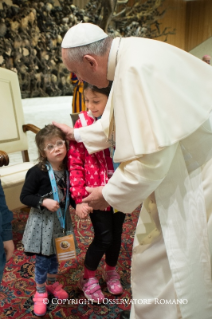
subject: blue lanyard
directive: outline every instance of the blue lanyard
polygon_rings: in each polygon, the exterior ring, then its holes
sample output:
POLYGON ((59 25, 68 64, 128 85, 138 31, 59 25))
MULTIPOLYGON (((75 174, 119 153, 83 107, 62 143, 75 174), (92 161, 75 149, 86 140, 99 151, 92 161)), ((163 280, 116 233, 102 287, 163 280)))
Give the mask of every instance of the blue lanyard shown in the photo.
MULTIPOLYGON (((69 205, 69 183, 68 172, 66 171, 67 186, 66 197, 65 210, 63 214, 60 206, 56 213, 62 227, 64 232, 65 228, 65 216, 67 209, 69 205)), ((59 204, 59 198, 57 186, 55 178, 54 172, 50 163, 49 163, 45 166, 47 167, 50 180, 52 188, 53 196, 54 200, 58 202, 59 204)))

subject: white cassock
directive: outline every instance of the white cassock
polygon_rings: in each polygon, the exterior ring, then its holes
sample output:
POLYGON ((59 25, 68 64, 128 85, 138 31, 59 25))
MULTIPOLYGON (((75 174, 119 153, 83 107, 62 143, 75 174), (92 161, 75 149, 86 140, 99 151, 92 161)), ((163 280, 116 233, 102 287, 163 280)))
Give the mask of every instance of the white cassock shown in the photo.
POLYGON ((122 39, 117 38, 113 40, 109 56, 107 78, 114 81, 105 111, 101 119, 94 124, 78 131, 83 142, 90 153, 95 152, 108 146, 107 139, 115 129, 116 150, 113 161, 122 163, 103 190, 103 196, 110 205, 123 212, 130 213, 143 201, 143 205, 139 218, 134 241, 132 261, 132 292, 135 303, 131 309, 131 319, 212 319, 212 290, 211 271, 212 223, 211 215, 212 195, 212 166, 210 162, 212 155, 212 129, 208 119, 212 108, 212 68, 193 56, 173 46, 154 40, 133 37, 122 39), (202 183, 202 173, 205 179, 202 183))

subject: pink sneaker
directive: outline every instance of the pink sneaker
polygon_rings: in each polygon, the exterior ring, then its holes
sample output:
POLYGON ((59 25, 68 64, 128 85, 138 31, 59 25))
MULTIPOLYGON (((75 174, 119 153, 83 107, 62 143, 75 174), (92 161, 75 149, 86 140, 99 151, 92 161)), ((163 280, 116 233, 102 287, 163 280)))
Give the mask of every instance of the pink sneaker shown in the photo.
POLYGON ((108 290, 111 294, 116 295, 122 294, 123 292, 123 288, 120 281, 120 277, 116 270, 112 270, 106 271, 104 268, 102 275, 102 276, 105 282, 106 280, 108 290))
POLYGON ((48 296, 47 292, 43 293, 38 293, 36 290, 36 292, 33 299, 34 303, 34 314, 37 316, 44 316, 46 313, 48 301, 48 296))
POLYGON ((97 279, 98 278, 93 277, 88 279, 84 279, 83 276, 82 276, 80 280, 79 287, 84 293, 85 297, 95 303, 100 303, 104 300, 104 296, 101 290, 101 288, 97 279))
POLYGON ((56 282, 52 285, 46 285, 47 292, 53 294, 56 298, 61 299, 67 299, 68 297, 68 293, 63 289, 62 288, 62 284, 59 284, 59 282, 56 282))

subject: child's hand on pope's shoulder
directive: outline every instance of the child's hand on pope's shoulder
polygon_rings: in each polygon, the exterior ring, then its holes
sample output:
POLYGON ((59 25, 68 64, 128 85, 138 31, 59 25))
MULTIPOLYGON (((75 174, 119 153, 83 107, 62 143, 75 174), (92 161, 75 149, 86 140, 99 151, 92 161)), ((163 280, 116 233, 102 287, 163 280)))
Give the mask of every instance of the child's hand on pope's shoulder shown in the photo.
POLYGON ((59 203, 56 201, 52 199, 47 199, 49 198, 45 199, 44 198, 42 205, 42 206, 46 207, 49 211, 54 212, 58 210, 59 208, 59 203))

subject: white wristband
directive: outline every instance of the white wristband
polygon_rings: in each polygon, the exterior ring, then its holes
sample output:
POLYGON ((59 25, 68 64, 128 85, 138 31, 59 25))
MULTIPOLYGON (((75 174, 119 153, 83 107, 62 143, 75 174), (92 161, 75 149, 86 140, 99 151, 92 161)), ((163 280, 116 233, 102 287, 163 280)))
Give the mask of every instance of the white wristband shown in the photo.
POLYGON ((78 142, 79 144, 79 142, 83 142, 82 141, 80 134, 79 129, 74 129, 74 137, 77 143, 78 142))

